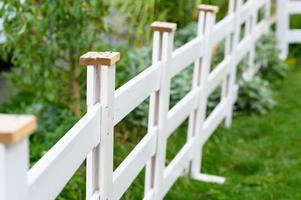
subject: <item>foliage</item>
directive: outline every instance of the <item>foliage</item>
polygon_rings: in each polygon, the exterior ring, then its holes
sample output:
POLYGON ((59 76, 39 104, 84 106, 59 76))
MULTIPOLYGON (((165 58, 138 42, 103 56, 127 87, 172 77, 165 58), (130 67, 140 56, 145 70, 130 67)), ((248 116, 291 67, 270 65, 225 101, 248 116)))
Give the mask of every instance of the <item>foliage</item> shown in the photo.
POLYGON ((88 50, 99 49, 101 44, 98 37, 100 31, 105 31, 106 29, 103 19, 107 12, 108 5, 108 1, 90 0, 86 1, 82 0, 74 1, 70 0, 62 1, 54 1, 50 0, 36 1, 3 0, 0 12, 0 17, 4 20, 3 24, 6 41, 2 48, 7 57, 11 56, 11 60, 14 66, 12 73, 6 75, 15 86, 22 90, 30 93, 50 103, 70 108, 78 117, 80 114, 80 103, 81 91, 84 90, 84 69, 80 67, 78 62, 80 55, 88 50))
POLYGON ((270 34, 260 39, 260 40, 257 44, 257 46, 256 51, 257 51, 255 60, 261 63, 262 67, 260 73, 263 78, 271 81, 276 78, 284 78, 286 75, 288 66, 279 58, 279 51, 277 47, 277 39, 275 34, 271 32, 270 34))
POLYGON ((217 19, 221 19, 226 14, 228 6, 228 1, 224 0, 180 0, 176 1, 162 0, 147 0, 141 1, 129 0, 125 1, 121 0, 117 0, 114 7, 120 8, 118 15, 119 19, 118 22, 122 24, 127 24, 127 26, 122 28, 117 26, 115 34, 119 31, 121 36, 127 35, 127 42, 136 46, 143 46, 149 42, 151 37, 151 33, 149 26, 154 21, 165 21, 177 23, 178 27, 181 29, 190 23, 192 19, 196 19, 198 14, 196 9, 198 5, 202 3, 216 5, 221 9, 217 16, 217 19), (147 15, 144 13, 148 13, 147 15))
POLYGON ((180 47, 186 43, 193 39, 197 36, 197 24, 196 22, 192 22, 188 24, 188 25, 181 29, 176 31, 175 35, 175 39, 174 44, 175 48, 179 48, 180 47))
MULTIPOLYGON (((261 64, 261 67, 257 75, 251 80, 247 81, 240 77, 239 82, 239 96, 238 101, 236 107, 237 110, 245 110, 254 111, 259 113, 264 114, 269 110, 274 107, 276 103, 274 99, 272 90, 270 86, 270 82, 274 82, 275 80, 285 78, 288 68, 288 67, 279 57, 279 52, 277 47, 277 43, 275 33, 272 32, 265 36, 264 36, 257 42, 256 47, 255 62, 261 64)), ((246 63, 242 63, 243 65, 246 63)))
POLYGON ((40 101, 39 97, 36 97, 28 93, 22 92, 11 98, 0 106, 0 113, 20 113, 31 114, 35 115, 38 119, 38 130, 31 136, 30 149, 30 159, 32 164, 34 163, 63 136, 66 131, 71 128, 74 123, 79 119, 74 116, 70 110, 66 109, 40 101))
POLYGON ((129 0, 125 1, 121 0, 118 0, 115 7, 120 7, 119 15, 124 16, 123 22, 129 25, 123 32, 127 33, 129 43, 133 41, 136 46, 141 46, 149 41, 151 37, 151 32, 149 28, 150 24, 154 21, 163 21, 176 22, 180 27, 188 24, 191 20, 191 18, 196 18, 196 9, 191 9, 196 7, 199 3, 200 5, 201 0, 180 0, 176 1, 160 0, 147 0, 141 1, 129 0))
POLYGON ((248 81, 241 79, 239 82, 239 97, 237 103, 236 109, 240 110, 249 111, 256 111, 262 114, 266 114, 268 110, 269 110, 274 107, 276 103, 273 97, 272 92, 269 85, 269 82, 259 77, 261 76, 255 76, 252 80, 248 81))
MULTIPOLYGON (((39 97, 36 97, 29 93, 22 92, 11 98, 6 102, 0 105, 0 113, 24 113, 31 114, 35 115, 38 119, 38 129, 35 133, 31 135, 30 140, 30 162, 31 166, 37 162, 73 125, 78 120, 71 111, 63 107, 60 107, 46 103, 40 101, 39 97)), ((58 199, 62 200, 65 199, 84 199, 85 195, 84 190, 85 192, 85 169, 83 165, 76 173, 64 189, 62 193, 58 199)))

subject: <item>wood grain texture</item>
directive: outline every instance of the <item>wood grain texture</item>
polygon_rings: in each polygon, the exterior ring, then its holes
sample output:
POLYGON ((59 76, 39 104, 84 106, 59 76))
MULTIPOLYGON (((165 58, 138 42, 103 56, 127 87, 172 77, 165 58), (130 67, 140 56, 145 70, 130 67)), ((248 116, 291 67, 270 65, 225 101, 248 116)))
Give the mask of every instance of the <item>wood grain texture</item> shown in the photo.
POLYGON ((153 31, 166 32, 174 32, 176 30, 177 26, 178 25, 174 23, 164 22, 162 22, 156 21, 152 23, 151 26, 151 27, 153 31))
POLYGON ((87 52, 87 53, 81 56, 80 59, 80 64, 87 65, 99 65, 110 66, 114 64, 120 60, 120 53, 118 52, 87 52))
POLYGON ((198 11, 210 12, 214 13, 218 13, 219 9, 217 6, 210 5, 204 4, 202 4, 198 6, 198 11))
POLYGON ((36 116, 28 115, 20 115, 4 114, 0 114, 0 143, 9 144, 14 144, 18 142, 24 138, 24 137, 28 136, 34 132, 36 130, 37 126, 37 121, 35 117, 36 116))

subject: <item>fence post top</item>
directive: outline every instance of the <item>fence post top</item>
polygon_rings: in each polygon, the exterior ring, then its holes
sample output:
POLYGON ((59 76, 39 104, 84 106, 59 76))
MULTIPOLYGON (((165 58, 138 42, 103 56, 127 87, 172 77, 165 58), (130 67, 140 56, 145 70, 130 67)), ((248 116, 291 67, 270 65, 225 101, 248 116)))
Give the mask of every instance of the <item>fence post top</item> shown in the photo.
POLYGON ((11 144, 15 144, 24 138, 30 135, 31 134, 36 130, 37 126, 37 121, 35 116, 31 115, 20 115, 4 114, 0 114, 0 143, 11 145, 11 144))
POLYGON ((120 53, 118 52, 87 52, 87 53, 81 56, 80 59, 80 64, 89 65, 102 65, 109 66, 113 65, 120 60, 120 53))
POLYGON ((210 12, 214 14, 218 13, 219 9, 219 7, 217 6, 205 4, 202 4, 197 7, 198 11, 210 12))
POLYGON ((156 21, 152 23, 151 26, 151 27, 153 31, 166 32, 175 32, 176 28, 177 28, 177 24, 176 23, 162 22, 156 21))

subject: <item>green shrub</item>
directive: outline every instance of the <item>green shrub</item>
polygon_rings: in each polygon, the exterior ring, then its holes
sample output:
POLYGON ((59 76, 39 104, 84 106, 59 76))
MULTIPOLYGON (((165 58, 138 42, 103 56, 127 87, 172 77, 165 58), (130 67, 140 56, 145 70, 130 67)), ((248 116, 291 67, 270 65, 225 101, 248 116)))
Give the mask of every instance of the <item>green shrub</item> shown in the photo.
MULTIPOLYGON (((261 114, 265 114, 269 110, 273 108, 277 104, 273 96, 273 92, 270 86, 270 82, 274 82, 275 80, 284 78, 286 76, 288 67, 279 57, 279 50, 278 50, 276 37, 274 32, 272 32, 264 36, 257 42, 256 47, 255 62, 262 64, 260 69, 252 80, 248 81, 244 80, 240 75, 238 80, 239 88, 239 97, 236 106, 236 110, 241 111, 250 111, 257 112, 261 114)), ((242 66, 246 64, 245 62, 242 62, 242 66)))
POLYGON ((81 114, 80 105, 84 103, 80 101, 85 87, 85 71, 82 66, 79 66, 79 56, 89 50, 96 50, 103 46, 104 42, 99 39, 99 34, 106 29, 103 19, 107 12, 109 2, 101 0, 54 1, 50 0, 36 1, 3 0, 0 9, 0 16, 3 20, 4 33, 6 37, 6 41, 3 46, 3 51, 8 57, 11 56, 11 60, 14 66, 12 73, 7 74, 8 79, 18 88, 23 91, 30 93, 52 104, 66 107, 72 110, 78 116, 81 114))
POLYGON ((240 79, 238 85, 239 83, 239 97, 236 106, 236 110, 245 111, 255 111, 260 113, 261 114, 265 114, 269 110, 274 107, 276 103, 273 97, 271 87, 270 89, 269 82, 265 80, 263 80, 260 76, 256 75, 253 79, 249 81, 245 81, 244 79, 240 79))
POLYGON ((256 59, 255 57, 256 62, 261 62, 262 66, 260 70, 260 75, 265 79, 272 81, 275 79, 279 78, 283 78, 286 76, 288 67, 279 57, 279 51, 277 47, 277 40, 276 36, 274 32, 270 32, 269 35, 262 37, 257 44, 256 53, 256 59))

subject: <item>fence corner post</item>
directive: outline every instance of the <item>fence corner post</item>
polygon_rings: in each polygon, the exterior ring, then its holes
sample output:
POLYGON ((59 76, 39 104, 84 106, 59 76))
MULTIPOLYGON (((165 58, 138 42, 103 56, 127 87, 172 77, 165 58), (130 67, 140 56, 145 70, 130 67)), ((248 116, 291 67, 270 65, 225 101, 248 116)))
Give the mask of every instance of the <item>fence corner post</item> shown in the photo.
POLYGON ((28 139, 29 135, 33 133, 37 126, 36 118, 31 115, 22 115, 0 114, 0 199, 7 200, 14 200, 27 199, 27 174, 29 167, 29 150, 28 139))
POLYGON ((148 130, 150 130, 155 127, 158 127, 156 147, 156 153, 147 164, 146 168, 145 183, 145 199, 163 199, 162 189, 162 185, 164 180, 165 160, 166 152, 167 134, 166 132, 167 116, 169 108, 170 81, 169 66, 169 61, 172 55, 174 34, 177 26, 175 23, 161 22, 155 22, 151 25, 153 32, 154 30, 153 42, 152 63, 163 62, 164 64, 161 70, 161 75, 160 86, 160 90, 151 95, 150 100, 148 130))
POLYGON ((114 104, 115 82, 115 72, 116 68, 115 65, 120 59, 120 52, 89 52, 80 57, 80 63, 88 66, 87 71, 87 100, 88 112, 95 103, 99 102, 101 107, 100 126, 100 142, 98 146, 94 148, 87 158, 87 186, 86 198, 90 199, 96 191, 100 193, 100 199, 109 200, 113 199, 113 147, 114 135, 113 131, 114 123, 114 104))

